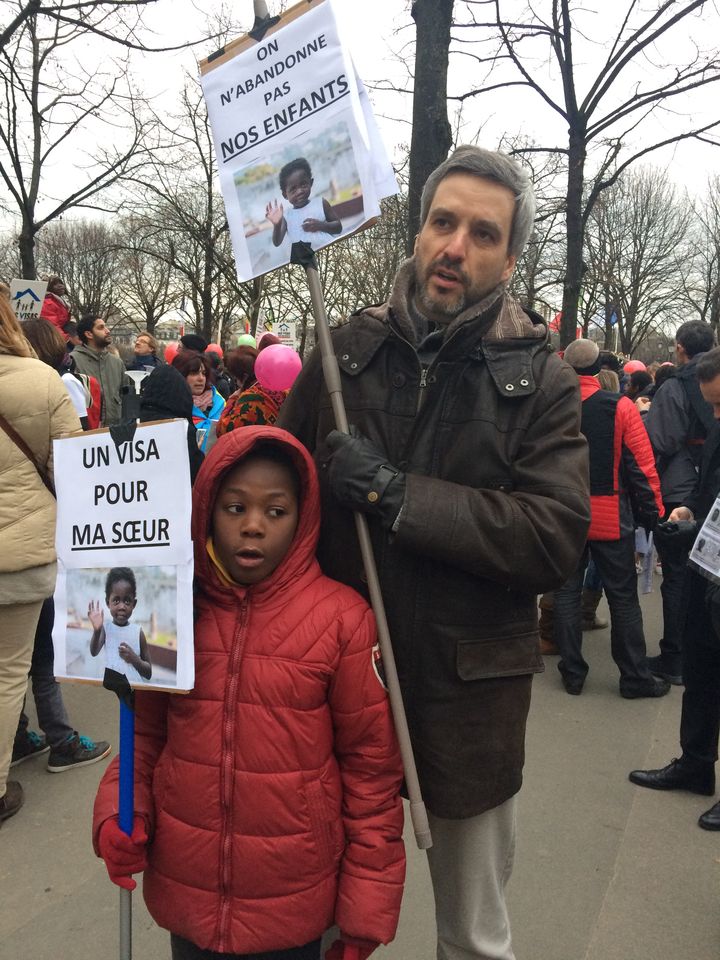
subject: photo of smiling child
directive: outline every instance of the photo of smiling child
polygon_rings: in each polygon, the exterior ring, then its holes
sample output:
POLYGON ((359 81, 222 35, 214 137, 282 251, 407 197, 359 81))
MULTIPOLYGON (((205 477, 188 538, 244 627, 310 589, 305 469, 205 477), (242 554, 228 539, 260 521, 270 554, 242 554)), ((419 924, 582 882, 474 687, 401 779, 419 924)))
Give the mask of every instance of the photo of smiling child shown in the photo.
POLYGON ((279 174, 279 185, 282 196, 291 205, 287 209, 275 199, 267 204, 265 212, 266 217, 273 226, 272 242, 275 247, 279 247, 287 235, 291 244, 300 241, 307 242, 312 246, 320 242, 325 243, 328 237, 340 234, 343 229, 342 222, 330 203, 325 198, 318 196, 311 198, 311 191, 314 182, 310 165, 304 157, 298 157, 283 166, 279 174), (320 234, 316 241, 315 234, 320 234))
POLYGON ((96 658, 104 646, 106 659, 106 667, 125 675, 130 684, 151 680, 152 664, 149 656, 147 639, 140 625, 130 623, 130 619, 137 604, 137 589, 134 571, 127 567, 115 567, 108 572, 105 584, 105 600, 112 620, 106 623, 100 601, 91 601, 88 610, 88 618, 93 628, 90 644, 90 654, 96 658))

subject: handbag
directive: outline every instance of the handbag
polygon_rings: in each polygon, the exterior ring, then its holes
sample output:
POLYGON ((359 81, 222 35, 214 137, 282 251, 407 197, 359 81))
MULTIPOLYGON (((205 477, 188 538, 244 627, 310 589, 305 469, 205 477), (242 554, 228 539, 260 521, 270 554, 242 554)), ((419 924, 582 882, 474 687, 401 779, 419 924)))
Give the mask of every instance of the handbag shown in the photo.
POLYGON ((37 461, 28 445, 25 441, 4 417, 1 413, 0 416, 0 426, 7 435, 34 466, 40 478, 45 486, 55 499, 56 493, 52 481, 45 470, 40 465, 37 461))

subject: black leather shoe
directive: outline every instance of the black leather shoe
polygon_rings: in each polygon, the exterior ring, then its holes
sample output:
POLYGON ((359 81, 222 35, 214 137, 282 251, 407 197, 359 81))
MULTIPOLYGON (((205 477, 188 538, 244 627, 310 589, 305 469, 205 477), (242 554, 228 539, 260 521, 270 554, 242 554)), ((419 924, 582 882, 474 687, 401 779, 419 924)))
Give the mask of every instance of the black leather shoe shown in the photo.
POLYGON ((662 655, 647 657, 647 664, 652 674, 657 677, 667 680, 672 685, 683 685, 683 679, 680 671, 676 668, 674 668, 663 659, 662 655))
POLYGON ((720 801, 699 817, 698 823, 701 828, 715 831, 720 830, 720 801))
POLYGON ((620 695, 624 698, 628 699, 645 698, 657 698, 666 695, 670 690, 670 684, 667 680, 653 677, 650 680, 637 682, 630 684, 621 682, 620 687, 620 695))
POLYGON ((559 670, 564 688, 567 693, 576 696, 581 694, 584 686, 585 678, 581 677, 568 675, 559 670))
MULTIPOLYGON (((680 759, 673 759, 665 768, 650 770, 634 770, 629 775, 629 780, 633 783, 640 786, 658 790, 673 790, 678 789, 702 795, 713 795, 715 791, 715 779, 714 768, 702 769, 691 767, 680 759)), ((717 815, 720 819, 720 810, 717 815)))

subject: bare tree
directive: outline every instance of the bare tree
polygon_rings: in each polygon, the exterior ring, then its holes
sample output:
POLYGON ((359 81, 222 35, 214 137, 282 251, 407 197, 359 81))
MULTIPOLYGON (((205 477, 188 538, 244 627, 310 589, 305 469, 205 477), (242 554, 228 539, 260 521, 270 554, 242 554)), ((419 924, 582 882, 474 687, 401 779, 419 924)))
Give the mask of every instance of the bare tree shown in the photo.
POLYGON ((165 237, 157 225, 141 217, 130 216, 122 219, 115 228, 115 251, 119 261, 121 292, 119 306, 123 318, 130 326, 153 333, 159 319, 180 301, 181 291, 167 261, 165 237))
POLYGON ((597 199, 635 161, 660 147, 691 138, 715 144, 720 119, 698 124, 680 111, 691 102, 693 93, 720 80, 720 65, 715 48, 701 49, 700 35, 714 39, 720 26, 715 6, 702 0, 658 0, 649 6, 626 0, 624 10, 616 13, 606 6, 593 11, 569 0, 551 0, 541 7, 528 5, 523 16, 513 17, 505 12, 509 5, 498 0, 463 0, 469 20, 455 25, 455 33, 464 51, 478 60, 480 81, 471 89, 455 98, 462 101, 513 86, 534 92, 537 104, 551 110, 569 130, 565 145, 547 144, 543 149, 564 154, 567 164, 566 201, 566 266, 563 287, 562 343, 574 339, 583 274, 583 241, 585 229, 597 199), (638 133, 650 116, 661 114, 667 133, 649 146, 638 146, 638 133), (583 92, 579 89, 579 62, 585 74, 598 49, 603 51, 600 64, 583 92), (588 174, 588 156, 592 147, 598 151, 592 174, 588 174), (691 50, 685 57, 683 44, 691 50), (695 26, 695 41, 689 41, 695 26))
POLYGON ((44 230, 39 241, 37 251, 39 264, 44 275, 56 274, 63 279, 67 287, 72 313, 78 317, 86 313, 107 316, 115 312, 119 304, 122 289, 121 266, 112 229, 105 222, 80 220, 56 222, 50 225, 44 230))
POLYGON ((160 240, 147 250, 170 266, 183 292, 183 299, 192 309, 197 328, 208 340, 218 337, 218 330, 228 331, 253 314, 257 315, 258 283, 242 283, 237 279, 228 225, 222 200, 216 188, 217 174, 213 143, 205 104, 197 81, 188 78, 180 97, 181 111, 174 119, 158 121, 168 144, 154 158, 149 172, 134 179, 136 191, 134 205, 148 225, 153 225, 160 240))
POLYGON ((603 303, 595 292, 599 325, 606 326, 608 311, 615 314, 619 344, 625 354, 630 355, 651 332, 677 317, 683 290, 683 254, 692 211, 686 198, 679 199, 664 172, 650 168, 625 173, 595 204, 586 235, 587 282, 596 282, 598 291, 607 298, 603 303))
POLYGON ((710 323, 717 334, 720 327, 720 177, 716 176, 709 181, 706 200, 696 206, 694 220, 689 236, 690 255, 688 259, 688 269, 683 270, 685 308, 697 313, 697 318, 710 323))
POLYGON ((27 17, 8 45, 0 49, 0 177, 8 190, 21 225, 18 241, 23 276, 35 278, 35 240, 39 231, 71 208, 98 206, 98 194, 142 164, 153 124, 143 117, 143 101, 134 92, 126 76, 126 64, 109 64, 106 69, 87 69, 79 58, 87 52, 80 42, 85 35, 82 28, 34 14, 27 17), (77 146, 73 166, 79 185, 65 186, 65 180, 53 175, 53 163, 69 158, 73 144, 79 144, 87 133, 92 131, 94 142, 106 140, 91 156, 77 146))

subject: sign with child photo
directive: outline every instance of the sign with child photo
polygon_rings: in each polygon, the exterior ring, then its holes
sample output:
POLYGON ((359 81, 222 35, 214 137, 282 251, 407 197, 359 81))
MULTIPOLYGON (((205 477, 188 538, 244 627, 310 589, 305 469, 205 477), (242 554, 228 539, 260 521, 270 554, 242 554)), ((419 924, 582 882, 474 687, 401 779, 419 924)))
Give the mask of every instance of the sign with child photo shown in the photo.
POLYGON ((102 683, 105 667, 124 674, 133 688, 184 691, 191 689, 194 681, 192 594, 193 563, 190 531, 191 497, 186 421, 180 420, 138 426, 131 439, 116 443, 109 431, 94 431, 54 441, 54 470, 58 504, 56 539, 58 562, 53 639, 55 650, 56 677, 102 683))
POLYGON ((397 192, 397 184, 375 124, 367 94, 340 39, 330 0, 315 0, 291 9, 259 42, 249 36, 229 45, 222 54, 201 63, 202 84, 212 129, 217 161, 239 279, 245 281, 290 262, 292 244, 302 240, 317 250, 353 232, 380 213, 379 199, 397 192))

